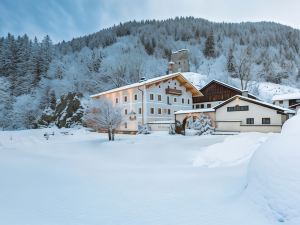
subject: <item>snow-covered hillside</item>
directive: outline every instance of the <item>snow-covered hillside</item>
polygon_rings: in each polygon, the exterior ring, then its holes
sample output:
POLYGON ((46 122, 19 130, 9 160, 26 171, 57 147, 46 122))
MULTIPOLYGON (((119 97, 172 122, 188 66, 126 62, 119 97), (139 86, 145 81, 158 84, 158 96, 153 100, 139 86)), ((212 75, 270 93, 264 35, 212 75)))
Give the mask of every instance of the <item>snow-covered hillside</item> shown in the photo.
MULTIPOLYGON (((259 82, 249 88, 264 99, 269 99, 275 90, 270 83, 282 84, 296 88, 300 86, 300 45, 300 30, 278 24, 265 22, 257 23, 214 23, 206 20, 189 17, 158 21, 153 21, 130 22, 102 30, 96 33, 60 43, 54 45, 48 35, 41 41, 36 39, 30 40, 28 36, 16 37, 10 34, 0 40, 0 94, 0 128, 7 129, 31 128, 35 121, 49 105, 49 96, 54 93, 57 99, 69 92, 81 93, 86 97, 112 88, 139 81, 141 77, 151 78, 166 74, 171 52, 181 49, 190 49, 190 65, 191 71, 205 75, 207 81, 215 79, 234 84, 240 88, 240 83, 233 80, 240 75, 246 76, 251 80, 259 82), (270 82, 262 87, 258 87, 261 82, 270 82), (271 91, 264 91, 271 87, 271 91)), ((203 86, 203 80, 199 79, 194 81, 203 86)))
MULTIPOLYGON (((263 82, 251 81, 249 85, 249 91, 260 98, 261 99, 267 102, 272 102, 272 98, 274 95, 278 95, 292 93, 300 93, 300 89, 280 84, 276 84, 268 82, 263 82)), ((185 72, 187 73, 183 73, 186 78, 197 87, 201 88, 207 84, 207 83, 212 80, 206 75, 201 74, 192 72, 185 72)), ((236 87, 239 88, 239 80, 238 80, 234 78, 228 78, 226 81, 227 83, 236 87)))

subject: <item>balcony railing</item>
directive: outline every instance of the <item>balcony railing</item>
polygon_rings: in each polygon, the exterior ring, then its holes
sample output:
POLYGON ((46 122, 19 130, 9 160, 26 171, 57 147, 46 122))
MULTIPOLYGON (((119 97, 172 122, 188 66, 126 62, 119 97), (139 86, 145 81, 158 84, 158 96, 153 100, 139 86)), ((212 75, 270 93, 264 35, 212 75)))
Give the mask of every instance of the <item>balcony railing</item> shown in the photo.
POLYGON ((178 95, 178 96, 182 95, 182 91, 180 90, 175 89, 171 88, 166 88, 166 94, 174 95, 178 95))

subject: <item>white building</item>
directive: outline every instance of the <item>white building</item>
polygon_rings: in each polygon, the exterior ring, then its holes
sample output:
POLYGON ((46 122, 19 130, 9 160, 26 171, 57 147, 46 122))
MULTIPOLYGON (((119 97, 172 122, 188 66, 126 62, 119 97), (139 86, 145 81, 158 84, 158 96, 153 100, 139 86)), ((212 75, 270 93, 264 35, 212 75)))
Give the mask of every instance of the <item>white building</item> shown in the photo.
POLYGON ((140 82, 107 91, 90 96, 95 100, 105 98, 111 100, 113 104, 122 108, 124 116, 124 121, 118 131, 128 133, 137 133, 139 125, 148 125, 153 130, 168 130, 170 123, 174 123, 174 112, 180 110, 184 110, 192 109, 192 97, 202 96, 201 92, 180 73, 175 73, 147 80, 143 80, 140 82))
POLYGON ((180 110, 175 113, 175 119, 181 123, 181 129, 186 129, 186 122, 191 116, 193 119, 200 118, 203 113, 204 114, 209 117, 215 130, 221 132, 280 132, 283 124, 290 116, 295 114, 295 111, 258 100, 244 96, 236 95, 212 108, 208 108, 188 110, 180 110))
POLYGON ((215 107, 215 125, 217 131, 225 131, 248 132, 280 132, 283 124, 289 117, 290 113, 291 115, 295 114, 295 111, 285 108, 250 98, 238 95, 231 98, 215 107))
POLYGON ((272 98, 273 104, 283 107, 288 108, 292 106, 300 103, 300 92, 298 93, 292 93, 280 95, 276 95, 272 98))

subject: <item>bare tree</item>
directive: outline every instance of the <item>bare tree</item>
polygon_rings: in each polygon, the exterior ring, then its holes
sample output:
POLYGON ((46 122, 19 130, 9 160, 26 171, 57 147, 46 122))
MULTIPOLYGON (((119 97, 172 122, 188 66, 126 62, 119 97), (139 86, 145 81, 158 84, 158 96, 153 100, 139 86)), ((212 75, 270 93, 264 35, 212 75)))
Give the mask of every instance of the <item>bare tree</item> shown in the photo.
POLYGON ((122 118, 121 108, 114 106, 113 105, 111 101, 107 99, 102 99, 104 100, 98 100, 94 101, 87 111, 84 118, 85 121, 88 126, 93 128, 98 131, 104 131, 108 133, 109 142, 110 141, 114 141, 115 137, 115 132, 117 128, 121 125, 123 119, 122 118))
POLYGON ((251 52, 249 48, 246 49, 242 50, 241 50, 235 58, 236 58, 236 76, 240 81, 241 89, 243 89, 244 90, 248 88, 248 84, 251 78, 251 69, 252 61, 252 56, 251 52))
POLYGON ((111 80, 113 84, 114 84, 116 88, 119 87, 123 86, 128 84, 126 80, 126 65, 118 64, 119 65, 112 66, 110 67, 108 76, 109 80, 111 80))

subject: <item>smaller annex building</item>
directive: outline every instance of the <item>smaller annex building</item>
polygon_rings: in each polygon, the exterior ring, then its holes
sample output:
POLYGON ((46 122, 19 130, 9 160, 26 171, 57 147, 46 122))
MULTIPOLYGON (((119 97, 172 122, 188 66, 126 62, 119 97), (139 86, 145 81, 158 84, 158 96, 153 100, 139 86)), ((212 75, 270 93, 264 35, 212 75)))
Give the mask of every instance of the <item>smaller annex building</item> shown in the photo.
POLYGON ((204 109, 182 110, 175 113, 175 120, 179 122, 183 127, 187 119, 191 117, 195 118, 199 117, 203 114, 208 115, 212 122, 212 125, 217 132, 280 132, 283 124, 291 115, 295 114, 295 111, 277 106, 267 103, 251 98, 239 95, 236 95, 219 104, 212 108, 208 109, 204 109))
POLYGON ((243 96, 237 95, 218 105, 214 108, 216 113, 215 117, 216 131, 226 131, 249 132, 280 132, 283 124, 289 117, 295 113, 294 111, 271 104, 243 96))

